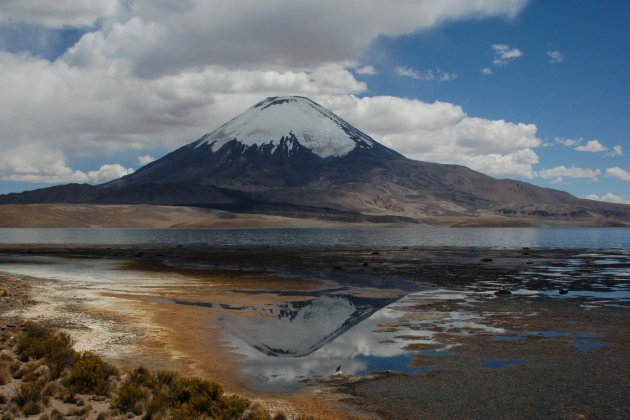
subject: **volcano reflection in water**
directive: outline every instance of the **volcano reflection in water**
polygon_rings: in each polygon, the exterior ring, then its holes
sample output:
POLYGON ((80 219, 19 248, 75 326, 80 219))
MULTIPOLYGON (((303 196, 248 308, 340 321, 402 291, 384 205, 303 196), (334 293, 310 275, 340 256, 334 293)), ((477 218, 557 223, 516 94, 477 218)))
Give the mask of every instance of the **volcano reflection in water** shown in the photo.
MULTIPOLYGON (((329 294, 315 297, 311 299, 261 307, 231 308, 235 312, 217 316, 217 320, 226 333, 226 341, 237 354, 244 356, 246 362, 245 373, 255 378, 259 389, 284 391, 299 388, 302 382, 314 377, 331 375, 340 364, 345 374, 360 375, 375 370, 389 370, 407 372, 414 370, 408 366, 411 359, 403 348, 404 344, 392 339, 383 325, 394 322, 401 317, 402 313, 390 307, 399 298, 387 298, 359 297, 346 294, 329 294)), ((431 335, 428 331, 425 337, 427 343, 432 343, 431 335)), ((397 328, 395 335, 411 333, 397 328)), ((416 336, 423 333, 417 330, 412 332, 416 336)))

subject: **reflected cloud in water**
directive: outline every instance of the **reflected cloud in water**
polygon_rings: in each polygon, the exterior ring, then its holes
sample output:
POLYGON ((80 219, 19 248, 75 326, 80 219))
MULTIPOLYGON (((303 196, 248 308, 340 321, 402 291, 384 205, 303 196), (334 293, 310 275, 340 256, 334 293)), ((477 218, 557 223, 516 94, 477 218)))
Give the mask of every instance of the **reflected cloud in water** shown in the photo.
POLYGON ((403 314, 389 307, 397 299, 385 298, 365 298, 348 295, 324 295, 308 301, 288 303, 260 308, 252 308, 237 313, 218 316, 217 321, 226 331, 225 339, 237 354, 244 356, 247 366, 243 371, 258 380, 257 387, 269 390, 286 390, 300 388, 300 382, 315 377, 331 375, 340 364, 345 375, 361 375, 373 370, 414 371, 409 365, 411 358, 404 348, 410 341, 398 342, 394 337, 400 335, 412 335, 420 337, 414 342, 435 343, 429 331, 414 331, 408 328, 383 329, 383 325, 395 323, 403 314))
POLYGON ((417 354, 447 356, 449 346, 438 348, 442 345, 434 338, 435 334, 447 332, 464 335, 471 330, 498 333, 505 331, 487 326, 480 322, 480 314, 455 311, 445 312, 428 312, 425 319, 414 319, 408 315, 414 312, 413 306, 428 300, 456 298, 445 291, 424 291, 410 294, 400 298, 367 298, 344 294, 323 295, 306 301, 289 302, 281 304, 242 308, 216 317, 216 321, 225 330, 225 341, 234 351, 245 359, 244 373, 255 379, 255 387, 270 391, 286 391, 298 389, 311 378, 328 377, 334 373, 337 366, 341 365, 344 375, 363 375, 377 371, 390 371, 411 374, 436 368, 436 366, 412 366, 413 356, 417 354))

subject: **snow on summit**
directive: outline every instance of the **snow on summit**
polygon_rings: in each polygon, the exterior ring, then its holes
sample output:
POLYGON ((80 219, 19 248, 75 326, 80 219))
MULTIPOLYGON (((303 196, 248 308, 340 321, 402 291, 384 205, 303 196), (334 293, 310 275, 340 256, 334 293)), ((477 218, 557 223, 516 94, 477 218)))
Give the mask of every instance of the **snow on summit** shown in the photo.
POLYGON ((206 144, 211 146, 212 151, 217 151, 225 144, 235 139, 241 143, 249 146, 267 144, 279 146, 282 138, 289 140, 293 138, 303 146, 322 158, 344 156, 356 148, 371 148, 376 143, 370 137, 355 128, 328 110, 307 98, 295 96, 271 97, 260 102, 212 132, 202 137, 198 142, 196 147, 206 144))

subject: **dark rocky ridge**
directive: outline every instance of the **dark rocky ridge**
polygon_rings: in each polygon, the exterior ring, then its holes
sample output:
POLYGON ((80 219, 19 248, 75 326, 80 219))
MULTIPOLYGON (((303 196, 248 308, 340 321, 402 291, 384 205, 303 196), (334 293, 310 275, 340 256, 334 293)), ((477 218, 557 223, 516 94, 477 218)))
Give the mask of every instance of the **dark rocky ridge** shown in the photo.
POLYGON ((498 180, 462 166, 431 163, 411 160, 378 143, 329 111, 305 98, 289 97, 267 99, 218 129, 194 142, 182 147, 122 178, 96 186, 71 184, 0 196, 0 204, 69 203, 94 204, 150 204, 212 207, 240 212, 257 212, 306 217, 315 217, 361 221, 368 217, 381 218, 385 221, 409 221, 425 217, 455 216, 496 217, 529 217, 556 220, 605 220, 612 224, 630 222, 630 206, 579 199, 563 191, 539 187, 523 182, 504 179, 498 180), (354 141, 354 146, 349 152, 322 156, 303 144, 305 135, 297 127, 278 138, 266 138, 264 130, 253 127, 250 132, 262 131, 260 141, 243 141, 239 138, 229 138, 231 126, 238 118, 245 127, 248 113, 253 113, 256 118, 263 118, 268 109, 295 111, 296 105, 307 109, 307 117, 323 124, 334 123, 340 131, 335 134, 343 147, 354 141))

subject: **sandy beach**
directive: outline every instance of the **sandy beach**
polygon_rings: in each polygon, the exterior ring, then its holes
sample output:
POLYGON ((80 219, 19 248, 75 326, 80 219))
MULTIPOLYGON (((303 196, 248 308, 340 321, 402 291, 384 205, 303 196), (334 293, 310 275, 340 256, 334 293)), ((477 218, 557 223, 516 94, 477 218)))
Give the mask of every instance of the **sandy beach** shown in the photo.
MULTIPOLYGON (((0 269, 3 283, 21 292, 18 306, 3 305, 4 319, 35 319, 70 332, 78 348, 93 350, 120 366, 144 365, 153 368, 167 368, 219 382, 227 390, 258 400, 291 416, 312 415, 318 418, 495 418, 518 417, 575 418, 627 417, 630 413, 630 339, 627 291, 628 255, 605 255, 609 268, 623 275, 604 277, 593 270, 603 257, 590 255, 584 250, 506 250, 434 248, 390 249, 232 249, 205 247, 45 246, 5 246, 0 247, 0 269), (344 376, 331 376, 335 368, 302 380, 301 387, 280 391, 265 388, 252 372, 262 372, 260 363, 271 363, 282 358, 255 355, 226 336, 251 323, 264 329, 277 324, 275 308, 291 307, 298 318, 303 306, 324 294, 349 298, 353 303, 383 299, 391 316, 385 318, 376 308, 321 348, 337 348, 345 337, 354 342, 369 332, 377 338, 370 344, 372 354, 381 354, 365 368, 352 372, 354 359, 344 359, 344 376), (80 268, 73 274, 46 276, 46 257, 71 262, 80 268), (88 277, 89 269, 115 274, 96 279, 88 277), (32 257, 45 258, 33 265, 32 257), (21 275, 17 267, 28 267, 21 275)), ((320 349, 303 357, 321 364, 320 349)), ((297 347, 308 338, 288 342, 297 347)), ((266 339, 254 334, 259 347, 266 339)), ((278 368, 273 363, 264 369, 278 368)))

